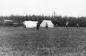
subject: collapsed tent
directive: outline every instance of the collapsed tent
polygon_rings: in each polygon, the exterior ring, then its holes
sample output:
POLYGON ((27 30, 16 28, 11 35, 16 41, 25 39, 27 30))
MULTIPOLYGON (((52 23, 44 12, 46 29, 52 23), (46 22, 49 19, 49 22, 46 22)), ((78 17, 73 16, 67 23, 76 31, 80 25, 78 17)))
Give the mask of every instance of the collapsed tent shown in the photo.
POLYGON ((38 21, 24 21, 23 24, 24 24, 26 28, 33 28, 37 26, 38 21))
POLYGON ((51 28, 55 27, 54 26, 54 25, 51 20, 43 20, 41 24, 40 23, 40 27, 46 27, 46 25, 51 28))

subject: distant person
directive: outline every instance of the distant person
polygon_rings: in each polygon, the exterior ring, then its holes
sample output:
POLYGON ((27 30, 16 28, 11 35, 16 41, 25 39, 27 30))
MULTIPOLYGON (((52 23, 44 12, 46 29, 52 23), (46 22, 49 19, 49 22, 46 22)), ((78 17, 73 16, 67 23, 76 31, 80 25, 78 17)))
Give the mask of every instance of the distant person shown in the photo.
POLYGON ((68 28, 68 26, 69 22, 66 22, 66 28, 68 28))
POLYGON ((79 28, 79 24, 77 22, 77 28, 79 28))
POLYGON ((46 28, 48 28, 48 25, 46 21, 46 28))
POLYGON ((37 23, 36 29, 39 30, 40 24, 41 23, 37 23))
POLYGON ((24 28, 26 28, 25 24, 24 26, 23 24, 24 28))

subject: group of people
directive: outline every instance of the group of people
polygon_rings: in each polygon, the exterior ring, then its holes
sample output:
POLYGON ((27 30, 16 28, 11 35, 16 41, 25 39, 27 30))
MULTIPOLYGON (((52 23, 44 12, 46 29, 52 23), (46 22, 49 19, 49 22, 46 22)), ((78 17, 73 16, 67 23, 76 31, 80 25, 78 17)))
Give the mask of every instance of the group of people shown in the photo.
MULTIPOLYGON (((40 24, 41 23, 37 23, 37 25, 36 29, 39 30, 40 24)), ((66 26, 64 27, 68 28, 69 24, 69 22, 66 22, 66 26)), ((47 22, 45 28, 48 28, 48 25, 47 22)), ((76 25, 78 29, 79 25, 79 24, 77 23, 76 25)))
MULTIPOLYGON (((41 23, 37 23, 36 29, 39 30, 40 24, 41 23)), ((46 25, 45 28, 48 28, 48 25, 46 21, 46 25)))
MULTIPOLYGON (((66 28, 68 28, 69 24, 69 22, 66 22, 66 28)), ((80 24, 76 23, 77 28, 80 26, 78 25, 80 24)))
MULTIPOLYGON (((40 27, 45 27, 46 29, 49 28, 54 28, 56 26, 51 22, 53 21, 45 20, 41 23, 40 23, 36 21, 24 21, 23 23, 26 29, 27 28, 32 28, 36 27, 36 30, 39 30, 40 27)), ((66 22, 65 26, 67 29, 70 25, 69 22, 66 22)), ((76 23, 77 28, 80 26, 78 25, 80 24, 76 23)))

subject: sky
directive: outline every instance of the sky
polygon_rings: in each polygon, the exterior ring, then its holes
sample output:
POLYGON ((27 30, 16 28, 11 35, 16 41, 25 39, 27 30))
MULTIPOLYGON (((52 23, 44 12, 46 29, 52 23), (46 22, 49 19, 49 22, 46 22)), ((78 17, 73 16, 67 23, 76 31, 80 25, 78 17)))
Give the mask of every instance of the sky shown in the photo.
POLYGON ((54 11, 55 13, 56 11, 56 15, 67 16, 77 16, 75 17, 80 16, 86 16, 86 0, 0 0, 0 16, 4 16, 15 15, 34 15, 32 14, 39 15, 52 15, 54 11))

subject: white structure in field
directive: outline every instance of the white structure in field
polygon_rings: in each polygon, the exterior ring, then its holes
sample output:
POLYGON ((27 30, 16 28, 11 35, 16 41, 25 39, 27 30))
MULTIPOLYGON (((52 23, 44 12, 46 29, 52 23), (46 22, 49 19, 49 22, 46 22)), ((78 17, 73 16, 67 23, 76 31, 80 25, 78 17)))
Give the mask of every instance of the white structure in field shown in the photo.
POLYGON ((3 24, 6 25, 12 25, 13 23, 13 21, 11 20, 3 20, 3 24))
POLYGON ((53 28, 54 26, 54 25, 51 20, 43 20, 41 24, 40 23, 40 27, 46 27, 46 22, 48 26, 48 27, 53 28))
POLYGON ((13 23, 13 21, 11 20, 4 20, 3 23, 13 23))
POLYGON ((26 28, 33 28, 37 26, 38 21, 24 21, 23 24, 24 24, 26 28))

